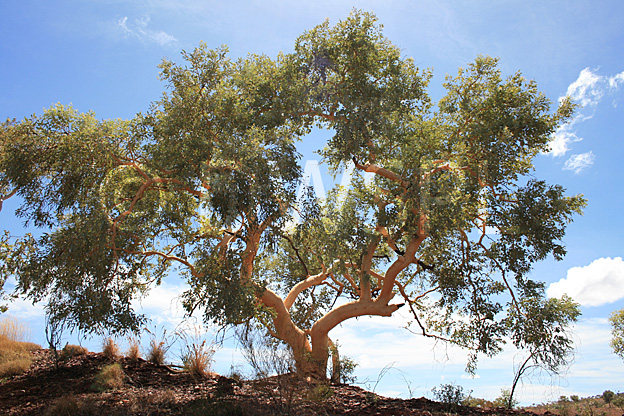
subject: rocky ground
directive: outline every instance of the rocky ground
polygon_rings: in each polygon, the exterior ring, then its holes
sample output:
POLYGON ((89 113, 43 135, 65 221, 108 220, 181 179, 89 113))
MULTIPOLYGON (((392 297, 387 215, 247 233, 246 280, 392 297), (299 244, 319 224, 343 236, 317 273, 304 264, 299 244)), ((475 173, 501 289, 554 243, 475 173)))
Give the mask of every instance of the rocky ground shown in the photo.
POLYGON ((500 409, 486 409, 462 407, 452 408, 424 398, 405 400, 382 397, 351 385, 331 385, 306 382, 291 374, 258 381, 239 381, 214 374, 200 379, 192 377, 189 373, 177 371, 164 366, 158 366, 140 359, 135 361, 125 358, 118 359, 124 373, 124 383, 122 387, 102 392, 93 389, 95 376, 102 368, 111 363, 100 353, 91 353, 74 357, 56 367, 49 350, 34 351, 34 363, 27 373, 0 381, 0 414, 5 415, 275 415, 441 415, 453 414, 474 415, 533 415, 529 412, 500 409))

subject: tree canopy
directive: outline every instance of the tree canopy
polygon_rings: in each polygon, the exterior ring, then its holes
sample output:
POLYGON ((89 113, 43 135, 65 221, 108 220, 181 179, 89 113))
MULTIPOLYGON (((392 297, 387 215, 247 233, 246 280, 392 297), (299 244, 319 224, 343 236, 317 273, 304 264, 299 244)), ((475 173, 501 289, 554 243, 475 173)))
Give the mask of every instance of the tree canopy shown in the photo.
POLYGON ((572 116, 574 105, 566 98, 551 112, 551 102, 519 73, 503 78, 495 59, 483 55, 445 80, 446 95, 435 105, 426 92, 432 71, 420 69, 384 36, 374 15, 357 11, 332 27, 327 21, 297 38, 293 52, 271 58, 260 54, 230 60, 226 46, 211 51, 204 43, 191 52, 183 52, 183 63, 164 60, 159 69, 167 90, 149 111, 130 120, 101 120, 61 104, 21 121, 8 121, 0 127, 0 195, 22 199, 16 215, 41 233, 17 239, 3 237, 0 254, 3 279, 12 274, 17 281, 16 295, 47 303, 48 314, 85 332, 138 330, 145 320, 132 309, 131 300, 143 296, 175 270, 189 283, 183 298, 186 311, 202 313, 206 322, 226 325, 256 322, 291 347, 299 371, 324 376, 332 344, 328 332, 346 319, 367 315, 389 316, 404 306, 413 318, 408 329, 425 336, 446 340, 472 350, 471 370, 478 354, 494 355, 508 342, 531 351, 552 366, 572 345, 564 330, 578 317, 578 306, 570 298, 546 299, 543 284, 531 275, 532 264, 551 256, 562 259, 565 227, 586 203, 581 196, 566 196, 563 188, 534 177, 533 158, 548 150, 552 133, 572 116), (296 197, 302 174, 296 145, 316 126, 333 134, 319 151, 332 173, 351 166, 355 171, 350 189, 333 188, 324 200, 296 197))
POLYGON ((621 357, 624 361, 624 309, 620 309, 613 312, 610 317, 609 321, 611 325, 612 333, 612 338, 610 344, 612 348, 614 353, 621 357))

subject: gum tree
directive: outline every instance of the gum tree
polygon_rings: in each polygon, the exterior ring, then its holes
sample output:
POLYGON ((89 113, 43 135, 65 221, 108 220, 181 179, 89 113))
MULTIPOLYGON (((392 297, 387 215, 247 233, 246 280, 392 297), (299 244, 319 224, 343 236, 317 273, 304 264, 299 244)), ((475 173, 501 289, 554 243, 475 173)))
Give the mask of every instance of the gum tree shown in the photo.
POLYGON ((50 315, 84 331, 135 331, 145 320, 132 309, 131 300, 144 295, 174 270, 189 282, 182 302, 189 313, 202 313, 207 322, 225 325, 256 322, 292 349, 298 372, 324 378, 331 350, 336 351, 328 334, 339 323, 363 315, 390 316, 402 306, 411 313, 410 331, 460 345, 472 351, 468 369, 473 370, 478 352, 491 357, 507 342, 554 360, 573 345, 564 333, 569 322, 576 319, 579 308, 568 299, 554 300, 565 313, 553 319, 547 314, 543 284, 529 276, 533 264, 549 256, 562 259, 564 228, 585 204, 581 196, 566 196, 563 189, 533 177, 532 160, 547 149, 553 131, 572 116, 573 104, 564 99, 553 113, 548 99, 518 73, 503 79, 494 58, 482 57, 445 81, 446 94, 435 106, 425 92, 432 74, 419 69, 385 38, 373 15, 356 11, 337 25, 322 24, 296 39, 294 52, 273 58, 253 55, 237 60, 228 59, 226 47, 210 51, 204 44, 184 56, 183 64, 163 61, 160 74, 168 89, 149 111, 128 121, 103 120, 60 105, 20 122, 6 122, 0 131, 0 179, 3 195, 15 195, 24 201, 16 214, 30 226, 43 230, 38 237, 7 239, 2 252, 3 274, 17 277, 16 295, 46 302, 50 315), (316 125, 332 136, 319 152, 333 173, 349 167, 355 171, 350 189, 334 188, 322 202, 309 197, 296 201, 301 172, 296 145, 316 125))
POLYGON ((612 338, 609 345, 612 347, 614 353, 619 356, 624 360, 624 308, 619 310, 613 311, 609 318, 610 326, 611 324, 612 338))

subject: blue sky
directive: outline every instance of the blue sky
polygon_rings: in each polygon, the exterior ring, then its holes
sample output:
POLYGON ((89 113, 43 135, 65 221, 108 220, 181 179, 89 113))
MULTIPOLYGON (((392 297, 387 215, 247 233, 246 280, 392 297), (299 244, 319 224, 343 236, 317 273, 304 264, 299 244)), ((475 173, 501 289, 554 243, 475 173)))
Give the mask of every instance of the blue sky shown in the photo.
MULTIPOLYGON (((232 58, 256 52, 274 56, 280 51, 290 52, 297 36, 328 18, 333 23, 347 16, 353 7, 374 12, 384 26, 384 34, 420 67, 433 67, 434 75, 430 91, 433 98, 441 97, 443 77, 470 63, 479 53, 498 57, 504 74, 520 71, 554 101, 569 93, 582 105, 574 120, 555 134, 551 153, 537 156, 536 175, 564 186, 570 194, 583 193, 589 201, 585 214, 570 225, 565 241, 569 252, 563 262, 546 261, 535 267, 535 276, 549 284, 549 295, 571 294, 582 306, 583 318, 575 328, 578 351, 565 379, 535 378, 525 381, 519 396, 524 404, 555 399, 562 395, 595 395, 606 389, 624 390, 624 362, 610 352, 608 317, 612 310, 624 308, 624 220, 621 213, 623 207, 624 103, 624 3, 619 0, 457 1, 392 0, 382 1, 215 1, 181 0, 176 1, 64 0, 4 2, 0 25, 0 117, 21 119, 56 103, 71 104, 80 111, 93 110, 99 118, 131 118, 159 98, 164 86, 159 80, 157 66, 163 57, 179 61, 181 50, 192 50, 202 39, 211 47, 228 44, 232 58)), ((376 391, 407 398, 410 388, 415 396, 429 395, 432 387, 452 381, 474 391, 473 395, 492 399, 511 382, 514 362, 521 357, 511 350, 492 360, 482 360, 475 379, 464 375, 465 353, 430 343, 401 330, 401 317, 389 318, 360 319, 333 330, 345 352, 361 363, 356 375, 375 381, 382 367, 393 364, 376 391)), ((178 281, 170 280, 142 303, 145 310, 157 324, 173 326, 182 316, 169 299, 181 290, 178 281)), ((35 340, 43 344, 41 308, 18 302, 10 306, 13 314, 32 324, 35 340)), ((218 352, 217 370, 225 374, 231 365, 243 362, 230 344, 218 352)), ((11 211, 18 201, 10 199, 0 213, 2 228, 22 232, 11 211)), ((302 164, 317 158, 310 150, 321 145, 328 134, 317 132, 304 149, 302 164)), ((323 175, 325 190, 331 186, 328 177, 323 175)))

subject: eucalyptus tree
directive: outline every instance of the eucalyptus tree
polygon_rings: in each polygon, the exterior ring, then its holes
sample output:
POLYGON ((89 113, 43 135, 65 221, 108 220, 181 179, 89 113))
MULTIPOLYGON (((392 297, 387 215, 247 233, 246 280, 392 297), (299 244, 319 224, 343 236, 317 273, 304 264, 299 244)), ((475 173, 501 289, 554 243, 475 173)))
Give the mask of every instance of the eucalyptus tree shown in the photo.
POLYGON ((411 317, 410 331, 454 343, 472 351, 468 368, 473 371, 478 352, 492 357, 507 342, 536 352, 547 361, 573 346, 564 331, 579 309, 570 299, 545 301, 544 285, 530 276, 532 265, 550 255, 561 260, 565 227, 584 205, 582 196, 566 196, 562 187, 534 178, 532 160, 547 149, 553 132, 571 117, 574 105, 566 99, 552 112, 550 101, 518 73, 503 79, 495 59, 483 56, 445 81, 446 95, 435 105, 427 94, 431 71, 420 69, 384 36, 373 15, 357 11, 333 27, 327 21, 297 38, 293 52, 274 58, 256 55, 232 61, 225 47, 210 51, 203 43, 178 63, 164 61, 160 68, 166 91, 150 110, 128 121, 99 119, 58 104, 38 116, 3 124, 0 135, 0 182, 4 195, 17 195, 23 202, 15 214, 42 233, 6 243, 2 252, 4 273, 16 276, 16 294, 37 301, 46 300, 49 314, 84 331, 125 331, 139 328, 145 319, 132 309, 132 300, 142 296, 175 269, 189 283, 182 302, 189 313, 202 313, 206 321, 225 325, 257 322, 292 349, 298 372, 325 378, 332 345, 329 332, 343 321, 360 316, 390 316, 403 306, 411 317), (325 200, 295 199, 302 174, 296 145, 317 125, 333 135, 319 151, 332 173, 351 166, 355 172, 350 189, 332 189, 325 200), (561 302, 562 315, 547 315, 552 302, 561 302), (562 335, 553 343, 550 337, 556 331, 562 335))
POLYGON ((611 326, 612 338, 610 342, 610 346, 612 347, 614 353, 619 356, 624 360, 624 309, 619 309, 621 310, 616 310, 611 313, 609 320, 611 326))

